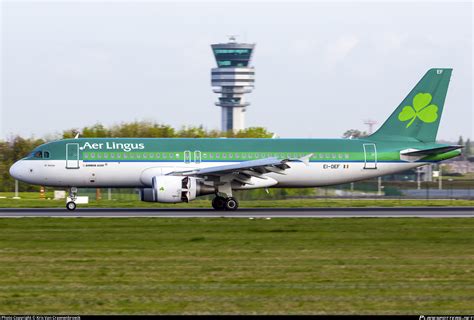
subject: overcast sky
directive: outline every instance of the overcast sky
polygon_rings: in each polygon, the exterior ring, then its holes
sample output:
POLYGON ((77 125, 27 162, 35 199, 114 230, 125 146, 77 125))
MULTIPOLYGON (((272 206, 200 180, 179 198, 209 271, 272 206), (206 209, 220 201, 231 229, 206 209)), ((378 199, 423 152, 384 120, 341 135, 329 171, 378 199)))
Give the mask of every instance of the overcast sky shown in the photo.
POLYGON ((16 134, 39 137, 99 122, 107 125, 136 120, 151 120, 177 127, 184 125, 203 125, 209 129, 220 129, 220 109, 213 104, 217 99, 210 86, 210 69, 216 65, 209 44, 227 41, 227 35, 237 34, 240 41, 257 43, 253 63, 256 69, 256 88, 247 98, 252 104, 247 108, 246 126, 263 126, 283 137, 338 137, 349 128, 367 129, 362 120, 370 118, 381 124, 430 67, 454 67, 438 138, 456 140, 461 135, 473 138, 473 18, 472 3, 434 2, 409 3, 345 2, 210 2, 82 2, 2 1, 1 6, 1 115, 0 138, 16 134))

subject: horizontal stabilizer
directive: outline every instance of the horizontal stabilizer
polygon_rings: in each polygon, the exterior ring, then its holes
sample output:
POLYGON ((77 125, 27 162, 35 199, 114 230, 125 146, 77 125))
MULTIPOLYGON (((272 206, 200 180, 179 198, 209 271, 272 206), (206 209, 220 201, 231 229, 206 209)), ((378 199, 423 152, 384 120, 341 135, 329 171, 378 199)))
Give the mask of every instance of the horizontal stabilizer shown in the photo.
POLYGON ((433 148, 427 149, 411 151, 414 149, 404 152, 402 150, 401 154, 407 156, 425 156, 444 153, 455 150, 463 148, 463 146, 459 145, 452 145, 454 146, 449 146, 433 148))

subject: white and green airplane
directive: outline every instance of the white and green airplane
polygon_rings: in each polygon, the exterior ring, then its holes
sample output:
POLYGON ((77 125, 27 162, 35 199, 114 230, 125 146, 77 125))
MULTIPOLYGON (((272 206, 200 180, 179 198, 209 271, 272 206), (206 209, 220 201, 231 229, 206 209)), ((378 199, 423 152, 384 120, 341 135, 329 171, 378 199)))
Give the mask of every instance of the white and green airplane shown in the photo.
POLYGON ((45 186, 69 188, 70 200, 65 207, 70 210, 76 209, 77 187, 128 187, 140 188, 142 201, 175 203, 188 202, 199 196, 216 194, 211 206, 218 210, 237 210, 238 202, 232 195, 234 190, 244 190, 260 188, 315 187, 347 183, 394 173, 459 156, 461 146, 435 143, 436 137, 451 75, 453 69, 430 69, 402 102, 378 131, 368 137, 359 139, 280 139, 170 138, 85 138, 67 139, 46 143, 34 149, 29 155, 15 163, 10 169, 11 176, 23 182, 45 186))

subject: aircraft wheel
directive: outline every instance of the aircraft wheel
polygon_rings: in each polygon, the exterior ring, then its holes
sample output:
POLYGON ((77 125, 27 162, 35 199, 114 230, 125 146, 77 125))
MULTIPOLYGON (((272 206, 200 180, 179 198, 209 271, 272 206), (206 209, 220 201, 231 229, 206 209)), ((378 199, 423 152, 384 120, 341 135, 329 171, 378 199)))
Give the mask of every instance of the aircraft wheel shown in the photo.
POLYGON ((225 207, 226 199, 222 197, 218 196, 216 196, 212 201, 212 207, 216 210, 221 210, 225 209, 225 207))
POLYGON ((232 211, 234 211, 238 209, 238 202, 235 198, 231 197, 230 197, 225 200, 225 210, 232 211))
POLYGON ((76 203, 72 201, 68 201, 70 202, 67 202, 66 206, 67 210, 72 211, 74 211, 76 208, 76 203))

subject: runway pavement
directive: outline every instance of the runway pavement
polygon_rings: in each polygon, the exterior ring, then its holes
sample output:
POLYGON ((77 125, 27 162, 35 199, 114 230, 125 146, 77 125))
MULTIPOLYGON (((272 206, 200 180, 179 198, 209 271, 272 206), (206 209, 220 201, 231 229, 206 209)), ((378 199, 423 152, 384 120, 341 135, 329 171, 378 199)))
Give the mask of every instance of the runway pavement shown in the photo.
POLYGON ((233 212, 229 211, 218 211, 206 209, 175 209, 161 208, 153 209, 139 208, 135 209, 131 208, 80 208, 72 212, 60 208, 22 209, 0 209, 0 218, 43 217, 59 217, 63 218, 96 217, 118 218, 133 217, 182 218, 345 218, 368 217, 408 217, 431 218, 440 218, 467 217, 474 218, 474 207, 420 207, 398 208, 376 208, 371 207, 367 208, 264 208, 248 209, 244 208, 233 212))

